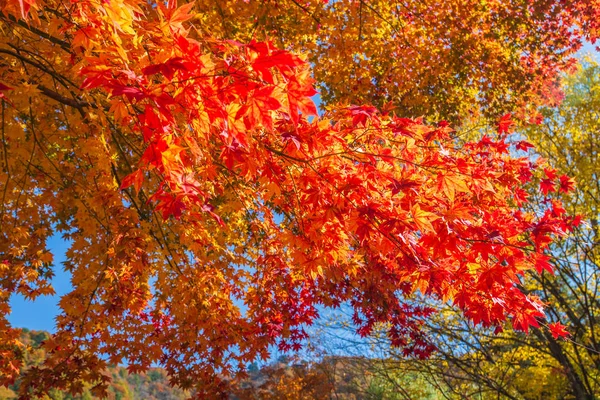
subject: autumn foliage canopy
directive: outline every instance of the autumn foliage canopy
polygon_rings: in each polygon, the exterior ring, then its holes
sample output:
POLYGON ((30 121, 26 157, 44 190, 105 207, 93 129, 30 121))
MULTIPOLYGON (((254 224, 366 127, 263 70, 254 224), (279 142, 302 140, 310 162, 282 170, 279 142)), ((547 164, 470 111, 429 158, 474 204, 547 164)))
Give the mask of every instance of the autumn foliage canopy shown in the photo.
MULTIPOLYGON (((508 318, 516 329, 525 331, 543 321, 543 304, 519 289, 519 277, 528 269, 550 269, 545 249, 578 222, 553 199, 529 208, 526 189, 535 185, 546 194, 573 189, 573 180, 554 171, 540 159, 529 158, 530 144, 511 136, 511 109, 521 118, 536 117, 531 105, 560 97, 550 94, 557 74, 569 67, 582 38, 595 39, 598 8, 589 1, 406 1, 394 5, 387 1, 205 1, 186 3, 127 0, 0 0, 0 93, 2 108, 0 163, 0 384, 12 381, 19 372, 19 331, 6 322, 11 295, 19 294, 31 299, 54 292, 49 282, 55 268, 46 241, 60 233, 70 242, 65 269, 71 273, 73 290, 61 299, 56 334, 44 344, 50 355, 42 367, 30 369, 21 386, 24 394, 44 393, 48 387, 64 387, 77 393, 82 381, 95 382, 98 394, 105 388, 104 366, 126 361, 133 372, 158 364, 165 366, 174 385, 219 391, 227 378, 258 357, 267 358, 270 345, 286 350, 299 348, 322 308, 350 304, 359 334, 366 335, 379 323, 388 326, 389 338, 409 355, 425 356, 433 350, 420 327, 433 310, 414 300, 416 293, 457 305, 472 322, 498 327, 508 318), (443 117, 458 125, 468 109, 497 122, 497 132, 466 144, 443 117), (319 85, 328 111, 319 117, 312 99, 319 85), (418 115, 436 116, 440 122, 425 123, 418 115)), ((564 335, 561 325, 552 325, 553 333, 564 335)))

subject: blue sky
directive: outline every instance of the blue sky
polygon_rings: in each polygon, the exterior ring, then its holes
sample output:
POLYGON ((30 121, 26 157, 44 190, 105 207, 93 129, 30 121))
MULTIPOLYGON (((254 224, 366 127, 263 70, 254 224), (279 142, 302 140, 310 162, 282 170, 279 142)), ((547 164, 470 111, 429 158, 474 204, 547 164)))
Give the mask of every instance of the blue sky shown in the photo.
POLYGON ((54 319, 59 312, 58 302, 61 296, 69 292, 71 287, 70 282, 70 275, 62 267, 62 263, 65 259, 65 253, 68 247, 68 243, 63 240, 60 236, 54 236, 48 241, 48 246, 54 255, 54 267, 55 276, 52 281, 56 294, 52 296, 44 296, 40 297, 34 301, 27 301, 21 296, 13 296, 10 303, 12 311, 8 318, 13 327, 25 327, 34 330, 39 330, 54 331, 54 327, 55 323, 54 319))
MULTIPOLYGON (((591 55, 598 62, 599 58, 600 53, 599 53, 595 50, 595 46, 590 43, 585 43, 578 53, 578 55, 581 59, 581 57, 587 55, 591 55)), ((600 42, 597 42, 596 45, 600 45, 600 42)))
MULTIPOLYGON (((59 312, 58 302, 61 296, 69 292, 71 286, 69 274, 65 272, 62 267, 62 263, 65 259, 65 253, 68 247, 68 243, 63 240, 60 236, 53 236, 49 242, 49 247, 54 254, 55 276, 53 280, 53 285, 57 294, 50 296, 44 296, 39 298, 34 301, 26 301, 20 296, 13 296, 10 303, 12 311, 8 318, 13 327, 25 327, 34 330, 44 330, 52 332, 55 331, 55 318, 59 312)), ((582 49, 579 53, 580 56, 591 54, 597 61, 599 58, 599 53, 595 51, 595 47, 588 43, 582 49)))

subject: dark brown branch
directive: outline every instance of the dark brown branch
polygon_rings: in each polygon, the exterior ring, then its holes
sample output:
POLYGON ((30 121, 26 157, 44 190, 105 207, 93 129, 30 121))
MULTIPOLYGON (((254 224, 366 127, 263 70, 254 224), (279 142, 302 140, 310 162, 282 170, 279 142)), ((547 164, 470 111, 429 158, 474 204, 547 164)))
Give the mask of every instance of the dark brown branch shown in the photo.
MULTIPOLYGON (((65 105, 76 108, 80 110, 86 107, 98 108, 96 105, 74 98, 65 97, 57 92, 40 84, 37 84, 38 89, 46 96, 65 105)), ((0 49, 0 52, 14 57, 25 63, 29 64, 38 69, 60 80, 60 77, 57 77, 55 73, 44 66, 21 55, 12 51, 4 49, 0 49)))
POLYGON ((96 106, 86 102, 79 100, 71 98, 66 97, 42 85, 38 84, 38 88, 44 95, 65 105, 80 109, 87 107, 91 107, 96 108, 96 106))
POLYGON ((16 58, 22 62, 30 65, 51 76, 56 79, 67 89, 69 85, 74 86, 78 86, 64 77, 49 69, 47 67, 20 54, 19 53, 19 49, 9 44, 9 46, 13 47, 17 52, 5 49, 0 49, 0 53, 6 54, 16 58))
POLYGON ((321 23, 319 19, 306 7, 301 4, 295 0, 291 0, 291 2, 301 9, 307 14, 318 24, 320 24, 321 23))
POLYGON ((0 13, 0 19, 18 24, 18 25, 34 34, 35 34, 59 46, 64 50, 71 53, 71 47, 69 43, 53 36, 34 27, 26 23, 25 21, 18 19, 11 15, 5 16, 0 13))

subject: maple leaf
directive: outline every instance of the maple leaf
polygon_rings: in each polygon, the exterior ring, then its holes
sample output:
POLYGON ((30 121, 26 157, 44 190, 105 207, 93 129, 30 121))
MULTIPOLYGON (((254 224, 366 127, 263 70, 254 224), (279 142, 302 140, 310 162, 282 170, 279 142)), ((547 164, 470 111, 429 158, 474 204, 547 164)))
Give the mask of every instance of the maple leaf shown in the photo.
MULTIPOLYGON (((296 123, 300 122, 298 112, 302 113, 306 116, 317 116, 317 109, 311 97, 318 93, 317 92, 312 85, 312 81, 308 81, 300 82, 296 79, 290 79, 287 88, 287 98, 290 118, 296 123)), ((304 71, 300 77, 306 79, 306 75, 307 71, 304 71)))
POLYGON ((518 150, 527 151, 530 149, 535 147, 534 145, 526 141, 519 141, 517 142, 516 143, 516 149, 518 150))
POLYGON ((579 215, 575 215, 572 220, 571 223, 573 227, 578 227, 582 224, 581 223, 583 217, 582 216, 578 214, 579 215))
POLYGON ((553 168, 544 168, 544 172, 547 178, 551 180, 552 180, 556 179, 556 176, 557 170, 553 168))
POLYGON ((84 77, 83 81, 81 85, 81 89, 91 89, 105 85, 112 82, 112 76, 113 74, 111 69, 109 66, 101 64, 94 65, 90 65, 82 68, 81 73, 84 77))
POLYGON ((252 127, 263 124, 269 127, 272 125, 271 111, 281 108, 281 103, 273 95, 274 87, 258 88, 249 94, 247 104, 238 111, 238 116, 243 115, 247 116, 248 127, 252 127))
POLYGON ((208 213, 218 222, 220 226, 224 227, 226 225, 225 224, 219 215, 218 215, 214 212, 214 208, 211 204, 207 203, 206 203, 202 205, 201 209, 204 211, 208 213))
POLYGON ((139 101, 145 97, 145 95, 139 88, 119 85, 115 85, 112 90, 112 94, 116 96, 121 95, 125 95, 130 101, 134 99, 139 101))
POLYGON ((556 323, 552 323, 548 324, 548 327, 549 331, 554 339, 556 339, 570 336, 570 333, 567 331, 565 326, 557 322, 556 323))
POLYGON ((548 193, 556 191, 555 190, 555 184, 553 180, 548 178, 544 179, 542 179, 540 183, 540 188, 542 191, 543 195, 548 195, 548 193))
POLYGON ((143 183, 143 179, 144 179, 142 170, 138 169, 123 178, 120 189, 125 189, 133 185, 135 189, 136 193, 139 193, 143 183))
POLYGON ((171 31, 175 34, 185 34, 186 30, 183 25, 183 23, 193 18, 193 15, 190 13, 193 8, 195 4, 194 2, 184 4, 180 7, 176 8, 176 2, 169 1, 166 8, 161 3, 159 7, 165 16, 168 21, 168 25, 171 31))
POLYGON ((182 57, 175 57, 168 60, 167 62, 148 66, 142 69, 142 73, 145 75, 153 75, 159 73, 163 74, 167 79, 172 80, 175 72, 183 70, 187 70, 188 68, 182 57))
POLYGON ((270 76, 269 69, 274 67, 281 70, 286 69, 292 69, 303 65, 306 63, 299 57, 291 53, 280 50, 259 55, 252 63, 252 68, 261 74, 261 76, 270 76))
POLYGON ((560 192, 567 193, 572 192, 575 188, 575 180, 572 178, 567 176, 567 175, 563 175, 559 177, 560 192))
POLYGON ((419 230, 423 233, 430 231, 434 231, 434 228, 431 222, 439 217, 435 214, 427 211, 422 210, 418 204, 415 204, 411 210, 411 213, 413 217, 413 221, 419 230))
POLYGON ((439 190, 445 194, 452 203, 455 199, 455 193, 460 192, 465 193, 469 193, 470 191, 464 180, 459 177, 460 176, 449 174, 439 174, 438 177, 438 186, 439 190))
POLYGON ((392 179, 392 183, 388 186, 391 190, 393 195, 395 195, 401 192, 404 192, 419 187, 419 183, 413 180, 407 179, 400 180, 394 179, 392 179))
POLYGON ((367 120, 371 119, 377 115, 377 109, 372 106, 351 106, 347 109, 349 109, 353 119, 352 120, 353 124, 359 126, 359 125, 366 126, 367 120))
POLYGON ((551 258, 550 256, 543 254, 536 253, 535 256, 535 266, 536 270, 540 275, 545 270, 552 274, 553 273, 553 269, 552 265, 548 262, 551 258))
POLYGON ((499 134, 505 134, 509 133, 510 129, 513 126, 514 122, 512 121, 512 117, 511 114, 504 114, 500 119, 497 124, 497 130, 499 134))
POLYGON ((519 310, 514 313, 513 321, 512 321, 514 329, 528 333, 531 327, 539 327, 539 323, 537 318, 543 316, 542 312, 537 311, 525 310, 519 310))

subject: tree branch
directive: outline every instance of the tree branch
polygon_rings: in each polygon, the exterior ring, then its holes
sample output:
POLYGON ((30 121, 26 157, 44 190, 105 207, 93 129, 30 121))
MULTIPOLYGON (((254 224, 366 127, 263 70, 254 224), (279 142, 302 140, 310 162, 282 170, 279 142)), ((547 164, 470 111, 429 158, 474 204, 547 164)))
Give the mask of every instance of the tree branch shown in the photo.
POLYGON ((36 35, 45 39, 59 46, 64 50, 70 53, 71 51, 71 45, 67 42, 55 37, 32 26, 26 23, 25 21, 18 19, 11 15, 7 16, 0 14, 0 19, 14 23, 36 35))

